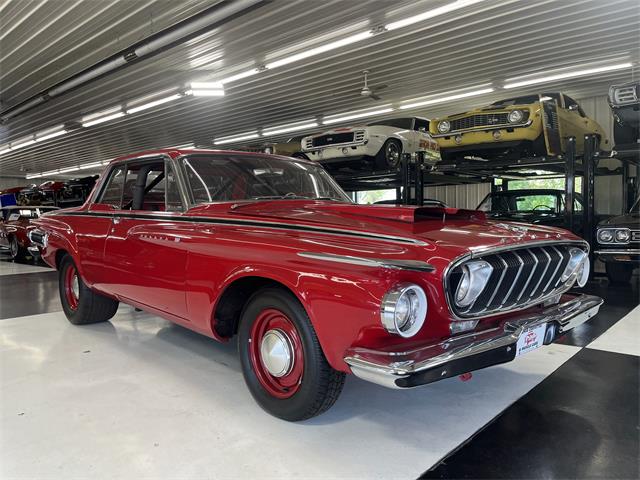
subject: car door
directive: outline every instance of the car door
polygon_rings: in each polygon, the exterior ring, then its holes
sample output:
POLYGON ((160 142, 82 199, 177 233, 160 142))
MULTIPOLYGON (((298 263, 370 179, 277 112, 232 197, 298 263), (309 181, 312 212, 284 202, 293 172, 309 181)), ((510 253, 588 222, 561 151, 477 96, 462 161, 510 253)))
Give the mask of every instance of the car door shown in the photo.
POLYGON ((563 135, 565 139, 572 136, 576 138, 576 147, 579 152, 583 151, 584 141, 584 135, 589 132, 589 119, 576 101, 566 95, 563 95, 563 100, 564 104, 562 110, 561 108, 564 129, 563 130, 563 135))
POLYGON ((192 229, 189 223, 181 221, 183 208, 179 193, 174 170, 169 159, 162 157, 127 162, 121 206, 114 213, 111 226, 105 243, 104 256, 105 275, 112 291, 121 298, 182 318, 187 318, 185 296, 185 274, 188 241, 192 229))
POLYGON ((434 140, 429 132, 429 121, 426 119, 418 118, 414 118, 413 127, 417 141, 417 151, 421 151, 425 152, 425 160, 436 161, 441 160, 439 145, 435 139, 434 140))

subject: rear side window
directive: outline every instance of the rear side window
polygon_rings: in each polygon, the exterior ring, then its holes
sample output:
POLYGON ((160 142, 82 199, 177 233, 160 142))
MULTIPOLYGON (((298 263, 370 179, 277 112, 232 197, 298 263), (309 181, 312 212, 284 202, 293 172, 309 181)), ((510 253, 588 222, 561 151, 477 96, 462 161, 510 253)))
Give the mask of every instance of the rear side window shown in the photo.
POLYGON ((122 204, 122 197, 125 174, 124 166, 118 166, 111 173, 104 191, 101 198, 98 203, 112 205, 119 209, 122 204))

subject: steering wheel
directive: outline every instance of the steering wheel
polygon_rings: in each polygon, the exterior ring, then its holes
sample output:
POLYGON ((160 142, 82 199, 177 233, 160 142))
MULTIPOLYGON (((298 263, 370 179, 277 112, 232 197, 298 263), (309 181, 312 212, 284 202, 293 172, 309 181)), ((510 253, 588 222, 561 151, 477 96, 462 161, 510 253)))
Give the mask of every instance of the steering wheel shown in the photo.
POLYGON ((551 212, 553 212, 556 210, 552 207, 547 205, 541 204, 542 205, 538 205, 533 208, 532 211, 536 211, 539 209, 544 209, 551 212))

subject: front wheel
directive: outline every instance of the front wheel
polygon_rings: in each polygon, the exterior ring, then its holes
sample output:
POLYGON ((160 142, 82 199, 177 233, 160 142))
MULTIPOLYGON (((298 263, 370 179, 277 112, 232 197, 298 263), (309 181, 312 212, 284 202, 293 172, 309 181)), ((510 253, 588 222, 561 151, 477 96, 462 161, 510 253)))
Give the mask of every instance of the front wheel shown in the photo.
POLYGON ((15 261, 19 261, 23 260, 27 257, 28 253, 27 249, 23 248, 19 243, 15 236, 11 236, 9 239, 9 247, 11 259, 15 261))
POLYGON ((616 262, 606 262, 605 267, 607 276, 611 283, 618 284, 626 284, 630 281, 633 271, 633 265, 629 264, 622 263, 616 262))
POLYGON ((76 266, 71 256, 67 255, 60 261, 59 272, 59 290, 62 307, 67 318, 72 324, 81 325, 107 321, 115 315, 118 307, 118 302, 94 292, 86 286, 79 274, 76 266))
POLYGON ((393 139, 388 139, 375 157, 375 165, 377 169, 386 170, 397 169, 400 163, 402 152, 402 144, 399 140, 393 139))
POLYGON ((238 336, 238 346, 244 379, 252 395, 259 405, 270 414, 288 421, 301 421, 323 413, 335 403, 343 387, 345 374, 333 369, 326 360, 313 327, 302 305, 290 292, 275 288, 265 288, 255 293, 244 308, 240 321, 238 336))

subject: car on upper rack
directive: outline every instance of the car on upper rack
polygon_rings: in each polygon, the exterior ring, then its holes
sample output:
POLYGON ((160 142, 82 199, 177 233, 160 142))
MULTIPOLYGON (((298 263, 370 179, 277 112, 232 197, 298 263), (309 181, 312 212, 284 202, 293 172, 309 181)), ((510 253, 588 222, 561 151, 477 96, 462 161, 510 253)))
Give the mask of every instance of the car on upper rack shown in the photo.
MULTIPOLYGON (((565 191, 557 189, 524 189, 520 190, 509 190, 492 192, 487 195, 478 206, 477 210, 483 211, 489 219, 529 223, 564 228, 566 223, 565 208, 565 191)), ((576 193, 574 197, 574 232, 580 234, 582 230, 583 203, 581 194, 576 193)))
POLYGON ((339 127, 317 134, 304 137, 301 142, 301 151, 308 159, 321 162, 325 167, 332 169, 344 167, 359 167, 373 163, 374 170, 393 170, 398 168, 402 153, 410 153, 423 152, 425 161, 430 164, 434 164, 440 160, 439 146, 429 133, 429 120, 421 117, 407 117, 382 120, 371 123, 365 126, 345 127, 339 127))
POLYGON ((608 99, 614 118, 614 141, 616 150, 621 150, 638 149, 640 141, 640 84, 637 80, 626 84, 610 86, 608 99))
POLYGON ((508 361, 559 338, 597 313, 603 299, 569 290, 584 285, 589 275, 588 244, 567 231, 547 227, 487 221, 484 213, 433 206, 355 205, 317 162, 272 155, 232 151, 167 149, 134 154, 111 161, 84 206, 47 213, 40 218, 30 238, 42 247, 42 259, 58 270, 61 305, 70 323, 79 325, 109 320, 122 302, 152 313, 222 342, 237 338, 241 367, 248 389, 261 407, 273 415, 292 421, 307 419, 328 410, 339 396, 347 373, 387 387, 410 388, 508 361))
POLYGON ((552 155, 559 155, 566 152, 566 142, 569 137, 576 137, 576 153, 583 154, 585 134, 593 134, 599 138, 601 147, 605 148, 609 145, 604 129, 596 122, 587 116, 577 102, 565 94, 559 93, 544 93, 540 94, 513 97, 497 101, 487 106, 466 112, 432 120, 430 126, 430 133, 439 143, 443 160, 448 160, 466 157, 479 157, 487 159, 501 158, 512 159, 552 155))
POLYGON ((634 269, 640 266, 640 197, 638 197, 628 213, 610 218, 599 224, 596 236, 598 248, 594 253, 604 262, 607 276, 612 283, 629 283, 634 269))
POLYGON ((32 221, 40 217, 41 214, 57 209, 56 207, 44 206, 23 206, 13 205, 0 208, 0 248, 8 250, 13 260, 23 260, 29 256, 37 257, 40 251, 37 246, 32 244, 28 236, 29 231, 36 228, 33 224, 32 221))

